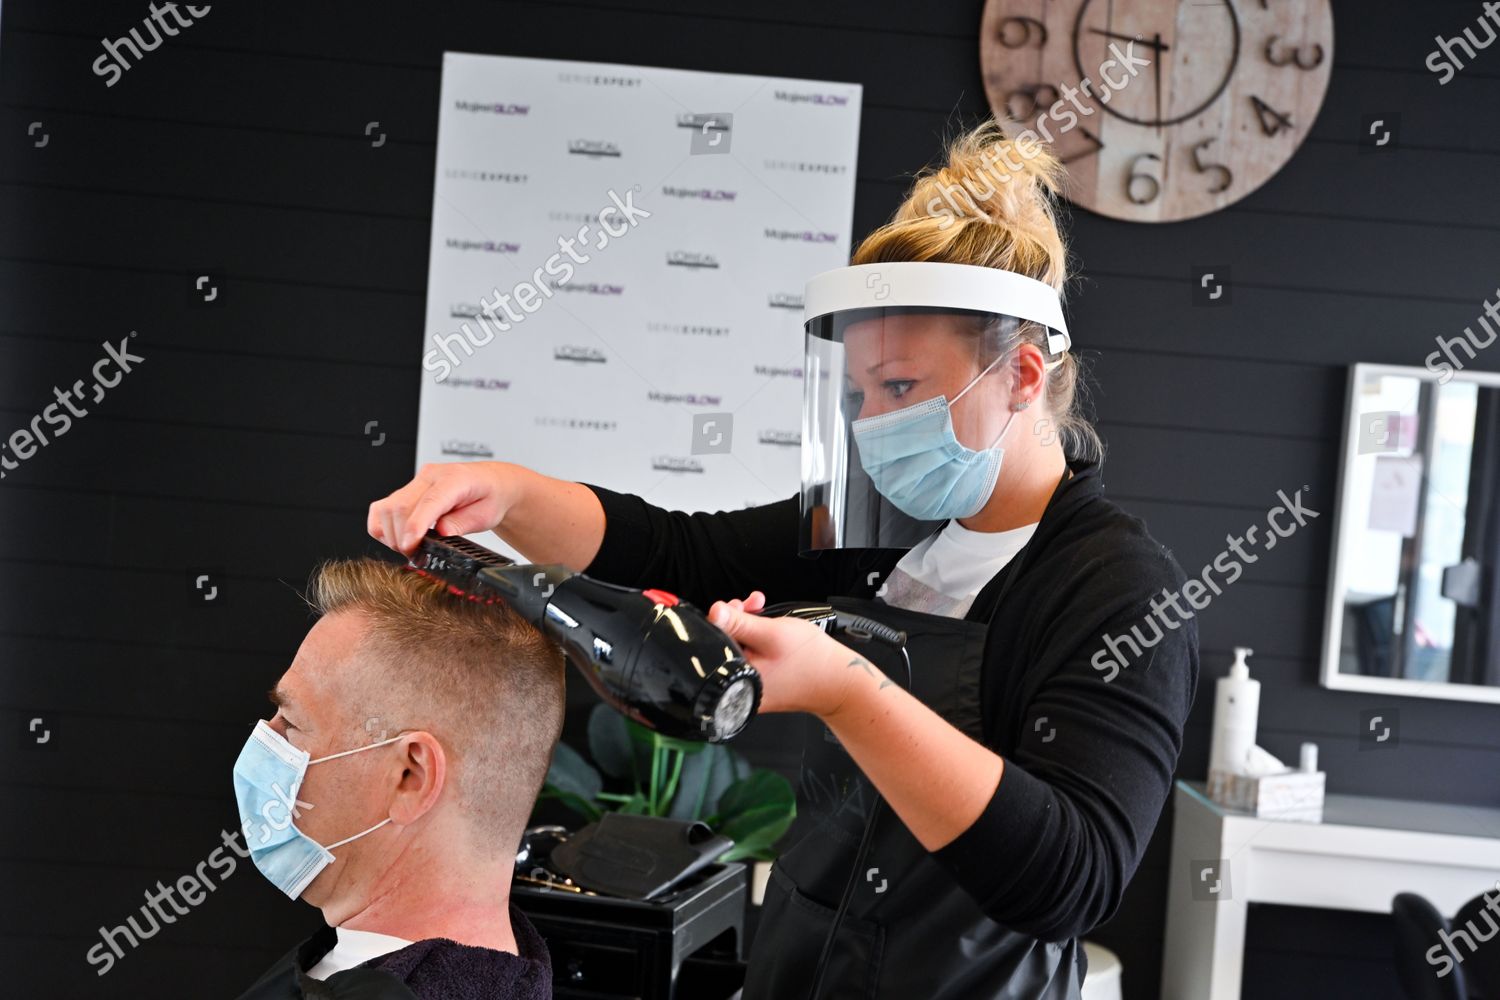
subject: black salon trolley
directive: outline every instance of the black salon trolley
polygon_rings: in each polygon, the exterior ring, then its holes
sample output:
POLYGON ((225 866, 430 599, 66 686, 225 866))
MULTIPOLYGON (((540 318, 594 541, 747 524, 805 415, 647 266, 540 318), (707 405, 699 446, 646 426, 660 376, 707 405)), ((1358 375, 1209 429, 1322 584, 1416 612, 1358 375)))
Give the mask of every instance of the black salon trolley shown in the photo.
POLYGON ((744 982, 743 950, 749 874, 746 865, 733 862, 709 866, 693 881, 658 900, 645 901, 581 894, 560 887, 531 884, 519 877, 512 885, 512 901, 532 922, 546 941, 552 959, 554 998, 566 1000, 732 1000, 744 982))

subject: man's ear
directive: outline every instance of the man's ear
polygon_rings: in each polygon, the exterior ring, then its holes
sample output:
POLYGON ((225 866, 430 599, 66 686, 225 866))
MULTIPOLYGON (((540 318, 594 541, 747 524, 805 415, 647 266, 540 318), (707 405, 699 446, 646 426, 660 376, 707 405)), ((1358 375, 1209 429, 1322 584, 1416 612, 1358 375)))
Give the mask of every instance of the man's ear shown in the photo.
POLYGON ((409 825, 424 815, 436 805, 447 779, 447 764, 445 751, 436 737, 424 730, 405 734, 396 746, 400 753, 398 766, 401 770, 391 803, 390 818, 395 826, 409 825))

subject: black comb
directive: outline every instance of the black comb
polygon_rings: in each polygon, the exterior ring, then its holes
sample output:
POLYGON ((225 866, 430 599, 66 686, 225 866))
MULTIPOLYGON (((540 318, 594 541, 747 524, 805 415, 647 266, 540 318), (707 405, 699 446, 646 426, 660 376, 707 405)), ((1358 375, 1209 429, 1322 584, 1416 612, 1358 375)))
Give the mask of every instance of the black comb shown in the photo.
POLYGON ((430 528, 411 557, 407 568, 446 583, 453 594, 492 604, 504 598, 504 592, 483 576, 483 571, 517 565, 513 561, 461 536, 442 536, 430 528))

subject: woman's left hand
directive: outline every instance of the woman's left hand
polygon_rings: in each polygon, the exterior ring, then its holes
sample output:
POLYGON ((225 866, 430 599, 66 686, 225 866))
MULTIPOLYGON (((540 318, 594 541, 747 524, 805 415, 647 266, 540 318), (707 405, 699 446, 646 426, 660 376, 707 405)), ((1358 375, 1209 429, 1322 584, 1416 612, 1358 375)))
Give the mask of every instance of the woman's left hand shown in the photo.
POLYGON ((716 601, 708 610, 708 621, 725 631, 739 645, 749 663, 760 673, 763 688, 760 712, 804 711, 827 718, 844 702, 852 672, 838 668, 840 663, 850 657, 850 651, 810 621, 791 617, 760 618, 757 613, 765 607, 765 595, 757 589, 744 600, 716 601))

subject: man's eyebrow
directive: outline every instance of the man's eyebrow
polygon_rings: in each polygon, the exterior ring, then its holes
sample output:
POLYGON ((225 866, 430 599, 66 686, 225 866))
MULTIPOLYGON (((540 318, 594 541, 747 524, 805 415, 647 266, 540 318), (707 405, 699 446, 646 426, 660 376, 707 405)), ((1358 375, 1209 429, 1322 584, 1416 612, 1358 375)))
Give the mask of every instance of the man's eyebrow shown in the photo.
POLYGON ((267 696, 270 702, 279 709, 290 705, 292 702, 291 698, 277 685, 267 691, 267 696))

